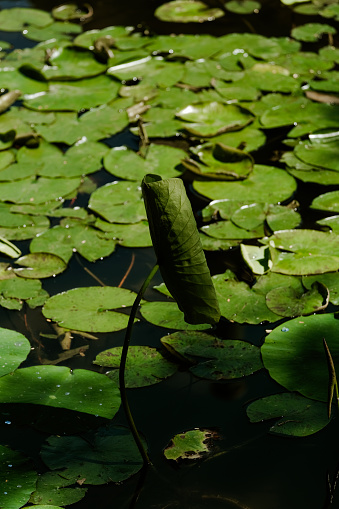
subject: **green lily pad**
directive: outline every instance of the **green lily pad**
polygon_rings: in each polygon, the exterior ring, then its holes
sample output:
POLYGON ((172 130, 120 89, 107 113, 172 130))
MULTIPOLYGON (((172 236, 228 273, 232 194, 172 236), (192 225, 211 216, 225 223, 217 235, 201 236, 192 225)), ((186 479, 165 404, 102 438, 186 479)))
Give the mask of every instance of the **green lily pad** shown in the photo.
POLYGON ((304 275, 324 273, 338 270, 339 266, 339 237, 332 233, 328 233, 312 230, 307 230, 298 229, 278 232, 265 240, 271 247, 271 253, 273 264, 271 271, 286 274, 304 275))
POLYGON ((194 375, 211 380, 222 380, 238 378, 249 375, 262 368, 259 348, 244 341, 232 340, 220 340, 208 334, 201 332, 177 332, 160 338, 162 343, 172 354, 189 361, 195 365, 189 368, 194 375))
POLYGON ((84 49, 70 47, 66 47, 58 48, 52 53, 48 60, 49 66, 45 66, 42 71, 44 77, 49 80, 73 80, 91 77, 106 72, 106 66, 95 59, 93 53, 84 49))
POLYGON ((210 8, 203 2, 196 0, 175 0, 166 3, 157 8, 154 15, 162 21, 182 23, 211 21, 224 15, 224 12, 218 8, 210 8))
POLYGON ((327 402, 328 394, 329 372, 323 342, 324 337, 333 358, 334 366, 338 366, 339 358, 337 335, 337 317, 333 314, 326 313, 298 318, 288 321, 277 327, 266 337, 265 342, 261 349, 263 361, 272 378, 290 391, 296 391, 308 398, 315 399, 320 401, 327 402))
POLYGON ((119 84, 108 77, 109 76, 101 75, 96 77, 81 80, 69 81, 64 83, 56 82, 49 82, 49 89, 45 92, 40 94, 34 93, 25 96, 24 101, 24 105, 30 109, 46 111, 79 111, 82 109, 89 109, 107 103, 117 97, 117 93, 119 88, 119 84))
POLYGON ((176 461, 184 459, 195 460, 202 458, 210 450, 209 443, 213 437, 213 432, 206 430, 194 429, 175 435, 169 445, 164 449, 164 454, 167 459, 176 461))
POLYGON ((55 472, 47 472, 41 475, 40 474, 36 488, 29 501, 35 504, 48 504, 46 505, 38 505, 38 507, 43 507, 46 509, 60 507, 59 504, 66 505, 78 502, 80 500, 85 496, 87 489, 85 488, 66 488, 74 483, 73 480, 67 480, 55 472), (58 507, 54 505, 58 503, 58 507))
POLYGON ((30 350, 30 343, 21 333, 7 329, 0 328, 1 344, 0 367, 0 376, 3 376, 14 371, 26 358, 30 350))
POLYGON ((126 180, 131 180, 140 182, 147 173, 155 173, 164 178, 171 178, 179 175, 177 167, 186 154, 182 149, 164 145, 152 144, 148 148, 146 158, 143 158, 133 151, 124 146, 117 147, 113 147, 104 159, 104 167, 110 173, 126 180))
POLYGON ((18 509, 28 502, 31 494, 34 490, 38 475, 29 461, 29 460, 20 453, 4 446, 0 445, 0 481, 2 488, 0 492, 0 506, 4 508, 13 509, 18 509))
POLYGON ((6 279, 0 280, 0 305, 8 309, 15 309, 19 310, 22 309, 23 303, 25 301, 33 308, 43 304, 48 297, 48 293, 42 289, 41 282, 33 280, 25 279, 18 277, 14 277, 6 279))
POLYGON ((251 230, 247 230, 243 228, 238 227, 231 221, 219 221, 209 225, 203 226, 201 229, 202 232, 212 237, 219 239, 225 239, 240 240, 258 238, 262 237, 264 234, 264 228, 262 223, 258 228, 251 230))
POLYGON ((121 482, 139 471, 143 465, 138 449, 130 432, 123 428, 110 426, 106 428, 101 428, 96 432, 87 432, 84 438, 77 436, 53 436, 47 439, 47 443, 43 446, 41 454, 43 460, 50 469, 59 471, 64 478, 75 481, 81 481, 85 484, 101 485, 110 482, 121 482))
POLYGON ((270 258, 269 250, 267 246, 257 246, 241 244, 241 253, 243 258, 245 262, 250 268, 254 274, 261 275, 267 272, 272 266, 272 262, 270 258))
POLYGON ((270 433, 287 436, 305 437, 313 434, 324 428, 328 423, 327 409, 325 404, 305 398, 295 393, 280 393, 257 400, 250 404, 247 409, 247 414, 251 422, 260 422, 264 420, 278 419, 270 428, 270 433))
POLYGON ((52 277, 62 272, 66 269, 67 265, 59 256, 51 253, 32 253, 21 257, 16 260, 16 264, 23 266, 21 267, 13 269, 16 275, 25 278, 45 278, 52 277))
POLYGON ((322 194, 313 199, 312 203, 311 203, 310 207, 314 209, 335 212, 339 212, 339 191, 333 191, 326 193, 322 194))
POLYGON ((256 150, 265 144, 266 138, 265 134, 260 130, 255 128, 251 125, 245 127, 239 131, 235 131, 226 133, 213 137, 213 143, 221 143, 227 146, 229 146, 244 150, 247 152, 251 152, 256 150))
POLYGON ((110 222, 125 223, 135 223, 147 219, 144 204, 142 198, 140 186, 130 182, 117 181, 103 186, 92 193, 89 202, 89 208, 110 222))
POLYGON ((226 273, 212 277, 219 302, 221 313, 224 317, 231 321, 238 323, 245 323, 258 324, 264 321, 273 322, 277 321, 280 317, 268 308, 265 300, 265 296, 257 292, 251 288, 244 282, 233 279, 229 279, 226 273))
POLYGON ((302 282, 306 289, 310 289, 315 282, 321 283, 327 287, 330 293, 329 298, 330 302, 335 305, 339 305, 339 272, 332 272, 328 273, 311 276, 302 276, 302 282))
POLYGON ((2 237, 0 237, 0 252, 10 257, 11 258, 16 258, 19 256, 21 256, 21 252, 18 247, 13 244, 6 239, 2 237))
POLYGON ((253 121, 253 117, 250 112, 232 104, 224 104, 216 102, 210 102, 206 103, 189 105, 175 114, 182 120, 186 121, 185 128, 188 132, 197 136, 210 137, 229 131, 239 130, 253 121))
POLYGON ((49 40, 54 38, 59 40, 70 40, 73 36, 78 34, 82 32, 82 27, 78 24, 67 22, 54 21, 53 23, 43 27, 35 27, 34 25, 30 25, 24 29, 23 35, 27 38, 34 41, 44 41, 49 40))
POLYGON ((26 8, 15 7, 10 9, 2 9, 0 16, 0 29, 4 31, 21 31, 25 29, 29 25, 33 25, 37 27, 44 27, 49 25, 53 23, 53 19, 50 14, 42 10, 38 9, 26 8))
POLYGON ((100 416, 110 419, 114 416, 120 405, 120 394, 117 385, 104 375, 87 370, 78 369, 72 371, 66 367, 40 365, 19 369, 0 378, 0 403, 28 403, 68 409, 100 416))
POLYGON ((109 223, 98 218, 95 224, 95 227, 103 231, 103 235, 99 234, 99 237, 111 240, 120 245, 127 247, 148 247, 152 246, 148 223, 147 221, 142 221, 138 223, 130 224, 125 224, 109 223))
POLYGON ((184 321, 184 313, 179 310, 177 304, 174 302, 145 302, 141 307, 140 311, 143 318, 154 325, 171 329, 186 330, 204 330, 211 327, 209 324, 192 325, 184 321))
POLYGON ((308 42, 316 42, 321 38, 323 34, 336 34, 336 29, 332 26, 327 24, 315 23, 309 23, 293 28, 291 32, 291 36, 298 40, 308 42))
POLYGON ((273 166, 255 165, 253 170, 249 177, 243 181, 227 182, 194 182, 193 186, 196 191, 212 200, 221 200, 230 195, 234 200, 245 201, 261 201, 264 195, 267 202, 275 203, 286 200, 293 194, 296 189, 296 181, 286 172, 273 166))
POLYGON ((255 12, 257 13, 262 5, 258 2, 253 0, 232 0, 227 2, 226 1, 225 7, 228 11, 239 14, 251 14, 255 12))
MULTIPOLYGON (((159 382, 177 372, 177 366, 166 359, 154 348, 143 346, 130 346, 128 352, 126 366, 125 379, 126 387, 131 388, 142 387, 152 385, 159 382)), ((118 384, 119 382, 119 373, 118 369, 120 365, 122 347, 117 347, 100 352, 92 363, 102 366, 116 368, 109 372, 108 376, 118 384)))
POLYGON ((127 37, 133 29, 133 27, 127 26, 128 27, 120 26, 110 26, 104 28, 100 30, 96 29, 86 31, 78 35, 73 41, 75 45, 89 49, 94 49, 94 42, 101 37, 109 36, 114 39, 123 37, 127 37))
POLYGON ((338 154, 339 156, 339 143, 333 141, 328 143, 308 142, 302 142, 295 147, 294 151, 296 156, 300 159, 308 164, 332 170, 339 171, 338 154))
POLYGON ((329 300, 329 292, 325 286, 321 283, 315 282, 307 293, 303 290, 299 291, 293 288, 283 287, 278 287, 269 291, 266 296, 266 305, 276 314, 286 317, 291 317, 308 315, 324 309, 327 307, 329 300))
POLYGON ((30 245, 30 249, 31 253, 51 253, 58 256, 68 263, 74 252, 77 252, 86 259, 93 262, 99 259, 110 255, 115 249, 116 242, 110 239, 106 239, 101 237, 98 231, 90 226, 82 225, 71 226, 67 225, 65 226, 57 225, 38 236, 33 239, 30 245))
POLYGON ((117 310, 132 305, 137 295, 133 292, 122 288, 110 287, 93 287, 75 288, 68 291, 55 295, 46 301, 42 311, 45 317, 57 322, 60 326, 74 330, 90 332, 109 332, 121 330, 127 327, 128 320, 129 316, 114 310, 117 310))
POLYGON ((301 217, 299 213, 295 209, 288 206, 274 205, 269 207, 268 212, 266 217, 266 221, 268 225, 273 232, 281 230, 292 229, 296 228, 301 222, 301 217))
MULTIPOLYGON (((63 4, 53 8, 52 11, 53 18, 64 21, 69 20, 75 20, 84 21, 88 15, 88 11, 80 9, 78 5, 69 3, 71 4, 63 4)), ((87 7, 88 10, 88 4, 87 7)))

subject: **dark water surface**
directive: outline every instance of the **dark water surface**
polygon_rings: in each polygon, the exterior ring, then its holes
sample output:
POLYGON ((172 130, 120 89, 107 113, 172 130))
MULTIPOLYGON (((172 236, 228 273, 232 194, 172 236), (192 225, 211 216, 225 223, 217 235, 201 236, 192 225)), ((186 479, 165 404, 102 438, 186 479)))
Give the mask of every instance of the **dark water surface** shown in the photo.
MULTIPOLYGON (((219 384, 197 379, 186 372, 180 372, 158 385, 129 391, 130 404, 138 427, 147 439, 154 467, 149 470, 136 506, 139 509, 235 509, 324 509, 327 489, 327 476, 335 473, 339 460, 338 422, 335 418, 325 429, 313 436, 301 439, 287 439, 267 434, 270 423, 250 424, 245 412, 246 404, 255 399, 284 390, 262 371, 240 381, 219 384), (179 467, 173 466, 163 457, 163 449, 176 433, 198 427, 218 430, 221 439, 216 441, 213 455, 201 461, 179 467)), ((84 26, 85 30, 113 25, 134 25, 157 34, 180 33, 210 33, 214 35, 252 30, 268 36, 288 36, 293 25, 298 22, 298 16, 278 1, 263 1, 263 10, 257 15, 242 17, 230 14, 212 23, 196 24, 168 24, 155 19, 152 12, 164 2, 157 0, 93 0, 94 18, 84 26)), ((112 484, 89 488, 84 500, 70 506, 74 509, 121 509, 129 506, 140 477, 139 474, 121 485, 112 484)), ((0 432, 14 448, 30 453, 33 444, 43 440, 45 436, 35 429, 45 429, 43 411, 31 415, 32 409, 27 408, 25 419, 14 414, 12 427, 0 422, 0 432), (27 428, 26 423, 34 422, 35 426, 27 428), (20 444, 17 437, 21 429, 20 444)), ((51 295, 78 286, 91 286, 96 283, 83 267, 91 268, 91 263, 74 258, 65 273, 43 284, 51 295)), ((131 261, 132 250, 120 248, 110 257, 95 263, 95 274, 106 284, 114 286, 119 284, 131 261)), ((74 368, 98 369, 91 364, 98 352, 123 343, 123 332, 113 334, 99 334, 99 341, 92 343, 88 354, 64 364, 74 368)), ((125 287, 137 291, 155 262, 153 249, 138 249, 132 273, 126 279, 125 287)), ((246 339, 260 346, 265 334, 265 327, 226 324, 221 327, 222 336, 234 339, 246 339)), ((170 331, 139 321, 133 333, 133 343, 159 346, 159 339, 170 331)), ((0 309, 1 326, 15 329, 27 335, 27 327, 21 314, 0 309)), ((34 0, 28 1, 0 1, 0 8, 19 7, 34 7, 49 10, 61 2, 57 1, 34 0)), ((47 326, 38 311, 29 311, 28 320, 31 334, 38 336, 47 326)), ((225 271, 227 261, 219 255, 210 255, 209 260, 212 273, 225 271)), ((312 186, 303 186, 299 188, 297 199, 307 204, 312 197, 312 186)), ((17 35, 6 33, 5 40, 12 40, 19 47, 21 42, 17 35)), ((124 415, 118 414, 118 422, 125 424, 124 415)), ((55 419, 62 419, 62 412, 55 411, 55 419)), ((158 274, 153 283, 158 284, 162 281, 158 274)), ((339 496, 332 508, 339 508, 339 496)), ((266 153, 262 153, 260 162, 265 162, 266 153)), ((23 47, 31 43, 25 38, 23 47)), ((49 423, 49 435, 53 426, 49 423)), ((49 420, 52 413, 48 408, 49 420)), ((303 22, 310 21, 304 16, 303 22)))

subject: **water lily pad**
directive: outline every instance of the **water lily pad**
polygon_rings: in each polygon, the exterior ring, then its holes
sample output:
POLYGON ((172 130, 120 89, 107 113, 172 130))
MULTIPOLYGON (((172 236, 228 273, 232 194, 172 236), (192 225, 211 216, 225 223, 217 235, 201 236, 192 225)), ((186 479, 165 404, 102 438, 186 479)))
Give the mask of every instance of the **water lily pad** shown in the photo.
POLYGON ((249 375, 262 367, 259 348, 244 341, 232 340, 220 340, 208 334, 201 332, 177 332, 161 338, 162 344, 173 354, 194 364, 189 370, 196 376, 212 380, 221 380, 239 378, 249 375))
POLYGON ((80 8, 78 5, 69 3, 70 4, 63 4, 53 8, 52 11, 53 18, 64 21, 69 20, 76 20, 83 21, 89 16, 88 4, 86 5, 87 11, 80 8))
POLYGON ((267 246, 257 246, 241 244, 241 253, 243 258, 246 263, 250 268, 254 274, 261 275, 267 272, 272 266, 272 262, 270 258, 269 250, 267 246))
POLYGON ((16 274, 17 275, 24 278, 45 278, 54 276, 62 272, 66 269, 67 265, 59 256, 51 253, 32 253, 21 257, 16 260, 16 264, 23 266, 21 267, 13 269, 16 274))
POLYGON ((328 233, 312 230, 288 230, 279 232, 264 240, 272 247, 271 253, 273 264, 272 271, 287 274, 303 275, 324 273, 338 270, 339 266, 339 237, 332 233, 328 233))
POLYGON ((203 226, 201 229, 202 232, 212 237, 219 239, 224 239, 241 240, 246 239, 259 238, 264 235, 264 228, 262 223, 258 228, 251 230, 247 230, 243 228, 238 227, 231 221, 219 221, 209 225, 203 226))
POLYGON ((59 506, 59 504, 66 505, 78 502, 80 500, 85 496, 87 489, 78 487, 76 489, 66 487, 74 484, 73 480, 67 480, 55 472, 47 472, 41 475, 40 474, 37 484, 36 489, 31 496, 30 501, 31 502, 39 505, 34 507, 40 507, 46 509, 52 509, 59 506), (58 506, 54 505, 58 503, 58 506), (46 505, 41 505, 42 504, 48 504, 46 505))
POLYGON ((26 358, 30 350, 30 343, 21 333, 0 327, 1 344, 0 367, 0 375, 1 377, 15 370, 26 358))
POLYGON ((333 358, 334 366, 338 366, 339 358, 337 335, 337 317, 333 314, 326 313, 293 319, 275 328, 266 338, 261 350, 264 364, 273 378, 284 387, 291 391, 296 391, 309 398, 327 402, 329 374, 327 362, 323 344, 324 337, 333 358))
POLYGON ((142 198, 140 184, 118 181, 102 186, 92 193, 89 202, 89 208, 110 222, 125 223, 135 223, 147 219, 143 201, 142 198))
POLYGON ((148 247, 152 246, 148 223, 147 221, 142 221, 138 223, 130 224, 126 224, 109 223, 98 218, 95 224, 95 227, 103 231, 104 234, 98 237, 110 239, 120 245, 127 247, 148 247))
POLYGON ((221 200, 231 196, 234 200, 247 201, 262 201, 262 197, 265 196, 265 200, 272 203, 276 203, 287 199, 293 194, 296 189, 296 181, 284 171, 273 166, 255 165, 253 171, 246 180, 231 182, 194 182, 193 187, 199 193, 213 200, 221 200), (271 184, 268 186, 268 181, 271 184))
MULTIPOLYGON (((130 346, 128 352, 126 366, 125 379, 126 387, 131 388, 142 387, 152 385, 159 382, 177 372, 177 366, 163 357, 156 349, 145 346, 130 346)), ((92 363, 102 366, 116 368, 109 372, 108 376, 118 384, 119 382, 119 373, 118 369, 120 365, 122 347, 117 347, 100 352, 92 363)))
POLYGON ((300 159, 308 164, 313 165, 317 167, 321 167, 332 170, 339 171, 338 154, 339 156, 339 142, 332 141, 327 143, 311 142, 302 142, 295 147, 294 151, 296 156, 300 159))
POLYGON ((191 325, 184 321, 184 313, 181 312, 175 302, 145 302, 141 307, 140 311, 143 318, 147 321, 155 325, 171 329, 186 330, 204 330, 211 327, 207 324, 191 325))
POLYGON ((309 291, 305 292, 303 290, 299 291, 293 288, 283 287, 278 287, 269 291, 266 296, 266 305, 276 314, 286 317, 293 317, 297 316, 308 315, 324 309, 327 307, 329 300, 329 292, 323 283, 314 282, 309 291))
POLYGON ((114 310, 117 310, 132 305, 137 295, 133 292, 122 288, 110 287, 93 287, 75 288, 65 292, 55 295, 46 301, 42 311, 45 317, 57 322, 60 326, 74 330, 90 332, 110 332, 124 329, 127 325, 129 316, 114 310))
POLYGON ((231 321, 239 323, 247 323, 258 324, 264 321, 274 322, 281 318, 266 306, 265 296, 251 288, 244 282, 229 278, 227 273, 218 275, 212 277, 219 301, 222 316, 231 321))
POLYGON ((49 80, 73 80, 85 78, 97 75, 106 72, 106 66, 95 59, 93 53, 84 49, 69 47, 61 47, 52 52, 48 60, 49 66, 45 66, 42 71, 44 77, 49 80))
POLYGON ((84 438, 77 436, 51 436, 42 448, 41 457, 50 469, 62 472, 62 477, 76 481, 81 481, 85 484, 101 485, 110 482, 120 482, 130 477, 141 469, 142 463, 138 449, 130 432, 123 428, 110 426, 106 428, 101 428, 96 432, 87 432, 84 438))
POLYGON ((78 34, 82 32, 82 27, 78 24, 67 22, 54 21, 53 23, 43 27, 35 27, 34 25, 30 25, 24 29, 23 35, 27 38, 34 41, 44 41, 49 40, 54 38, 59 40, 70 40, 73 36, 78 34))
POLYGON ((0 378, 0 403, 30 403, 68 409, 100 416, 110 419, 114 416, 120 405, 120 395, 118 386, 104 375, 87 370, 78 369, 72 371, 66 367, 42 365, 22 368, 0 378))
POLYGON ((164 178, 174 177, 179 175, 178 170, 176 168, 187 154, 181 149, 169 146, 156 144, 151 144, 148 148, 146 158, 143 158, 136 153, 125 146, 113 147, 104 159, 104 165, 105 169, 115 176, 128 180, 140 182, 147 173, 155 173, 164 178))
POLYGON ((25 279, 18 277, 13 277, 8 279, 0 280, 0 306, 10 309, 15 309, 20 310, 25 300, 29 305, 34 304, 29 307, 35 307, 38 305, 43 305, 45 301, 48 297, 48 293, 42 289, 41 282, 39 281, 25 279))
POLYGON ((164 454, 167 459, 176 461, 184 459, 195 460, 203 457, 210 450, 209 443, 213 437, 213 432, 206 430, 194 429, 175 435, 169 445, 164 449, 164 454))
POLYGON ((258 12, 261 6, 262 5, 258 2, 253 0, 234 0, 226 2, 225 7, 228 11, 239 14, 251 14, 254 12, 258 12))
POLYGON ((301 222, 301 216, 294 208, 287 206, 275 205, 269 206, 268 212, 266 217, 266 221, 268 225, 273 232, 276 231, 296 228, 301 222))
POLYGON ((203 2, 195 0, 174 0, 166 3, 157 8, 154 15, 162 21, 182 23, 195 22, 211 21, 224 15, 224 12, 218 8, 210 8, 203 2))
POLYGON ((198 136, 207 137, 215 136, 224 132, 238 130, 244 127, 253 121, 253 116, 247 111, 235 105, 228 104, 228 105, 216 102, 189 105, 175 114, 182 120, 186 121, 185 128, 190 133, 198 136))
POLYGON ((339 272, 331 272, 329 273, 322 274, 311 276, 302 276, 302 282, 306 289, 310 289, 315 281, 324 284, 328 289, 330 294, 329 299, 332 304, 337 305, 339 304, 339 272))
POLYGON ((99 235, 98 231, 90 226, 82 225, 71 226, 67 225, 65 226, 57 225, 38 236, 33 239, 30 245, 30 249, 31 253, 51 253, 58 256, 68 263, 74 252, 77 252, 86 259, 92 262, 104 257, 108 256, 114 251, 116 243, 112 240, 103 238, 99 235))
POLYGON ((26 8, 15 7, 10 9, 2 9, 0 16, 0 29, 4 31, 21 31, 29 25, 33 25, 38 27, 42 27, 47 26, 53 23, 53 19, 50 14, 42 10, 38 9, 26 8))
POLYGON ((280 393, 257 400, 250 404, 247 409, 247 414, 251 422, 260 422, 264 420, 278 419, 270 428, 270 433, 287 436, 292 436, 303 437, 311 435, 323 429, 329 423, 325 404, 308 399, 294 393, 280 393))
POLYGON ((69 81, 64 83, 56 82, 50 82, 48 91, 41 93, 33 93, 24 97, 24 105, 32 109, 46 111, 57 110, 66 111, 79 111, 82 109, 89 109, 107 103, 117 97, 117 93, 119 88, 119 84, 111 80, 108 76, 102 75, 95 77, 81 80, 69 81))
POLYGON ((315 198, 314 199, 311 204, 311 208, 317 209, 318 210, 322 210, 334 212, 339 212, 339 191, 330 191, 332 192, 325 193, 320 195, 315 198))
POLYGON ((31 464, 29 460, 20 453, 2 445, 0 447, 0 481, 2 488, 0 492, 0 506, 4 508, 13 509, 18 509, 28 502, 31 494, 34 490, 38 475, 31 464))
POLYGON ((332 26, 327 24, 315 23, 309 23, 296 27, 292 29, 291 34, 295 39, 307 42, 315 42, 321 38, 323 34, 336 34, 336 29, 332 26))

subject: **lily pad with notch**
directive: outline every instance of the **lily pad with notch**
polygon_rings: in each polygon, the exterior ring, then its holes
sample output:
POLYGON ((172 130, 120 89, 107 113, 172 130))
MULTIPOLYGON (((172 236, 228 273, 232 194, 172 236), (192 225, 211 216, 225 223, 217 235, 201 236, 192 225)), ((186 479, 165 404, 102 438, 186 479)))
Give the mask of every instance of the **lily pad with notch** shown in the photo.
POLYGON ((164 453, 166 459, 178 461, 181 460, 196 460, 204 457, 208 453, 210 452, 210 447, 213 439, 217 437, 216 433, 210 430, 194 429, 177 434, 173 437, 170 444, 165 448, 164 453))

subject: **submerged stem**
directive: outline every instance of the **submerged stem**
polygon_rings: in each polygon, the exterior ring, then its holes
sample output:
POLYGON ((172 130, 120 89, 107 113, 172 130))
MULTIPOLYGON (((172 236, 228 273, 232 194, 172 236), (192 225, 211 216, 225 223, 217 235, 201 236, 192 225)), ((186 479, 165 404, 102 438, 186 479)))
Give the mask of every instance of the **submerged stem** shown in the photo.
POLYGON ((133 437, 145 464, 150 466, 151 462, 142 442, 131 413, 126 393, 125 378, 125 370, 127 355, 133 327, 134 321, 138 307, 143 296, 152 279, 159 268, 157 263, 153 268, 141 287, 133 304, 130 315, 123 345, 119 370, 119 380, 121 399, 122 405, 126 415, 133 437))

